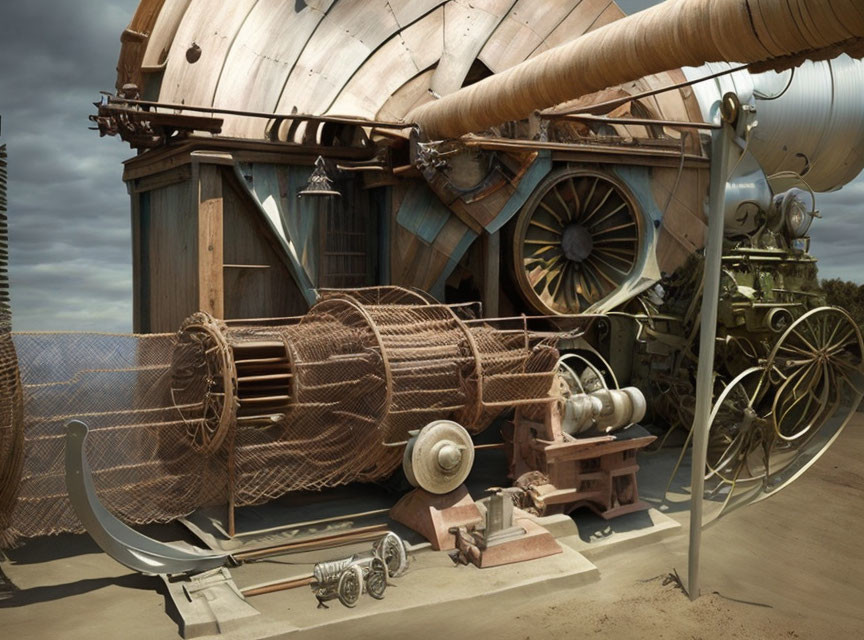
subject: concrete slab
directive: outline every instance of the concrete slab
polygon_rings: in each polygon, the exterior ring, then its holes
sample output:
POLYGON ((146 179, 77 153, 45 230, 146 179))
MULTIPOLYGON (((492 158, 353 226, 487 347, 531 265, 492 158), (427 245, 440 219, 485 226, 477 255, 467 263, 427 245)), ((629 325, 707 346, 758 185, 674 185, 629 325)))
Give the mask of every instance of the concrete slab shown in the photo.
MULTIPOLYGON (((352 637, 352 626, 365 619, 374 617, 376 627, 387 629, 387 618, 400 619, 414 615, 426 617, 445 616, 453 603, 470 601, 480 608, 486 603, 508 592, 518 593, 520 598, 560 589, 571 589, 600 579, 596 566, 570 547, 564 546, 561 554, 518 564, 482 569, 471 566, 455 565, 446 553, 429 551, 416 553, 407 575, 393 580, 394 586, 388 589, 384 600, 376 601, 365 595, 355 609, 346 609, 337 603, 326 609, 317 609, 311 590, 307 588, 255 597, 249 601, 262 613, 261 618, 272 620, 276 617, 289 618, 293 627, 276 633, 254 636, 259 640, 276 640, 314 631, 325 637, 352 637)), ((253 636, 232 633, 220 637, 224 640, 246 639, 253 636)))
MULTIPOLYGON (((860 542, 864 480, 860 470, 864 447, 864 417, 858 417, 837 443, 799 482, 770 500, 736 512, 704 533, 704 596, 694 604, 671 585, 663 587, 658 577, 686 569, 686 537, 681 529, 667 528, 655 535, 650 526, 642 529, 641 544, 589 527, 579 512, 576 522, 564 516, 540 520, 560 539, 575 536, 590 546, 580 557, 595 568, 589 583, 563 576, 531 579, 522 573, 536 563, 484 570, 451 566, 445 554, 429 569, 418 559, 406 576, 396 579, 383 602, 364 597, 353 612, 337 606, 319 611, 310 588, 249 599, 261 613, 228 638, 235 640, 292 636, 306 640, 416 638, 568 639, 585 636, 640 640, 645 637, 758 638, 764 640, 864 637, 864 558, 860 542), (462 581, 472 582, 478 573, 491 593, 469 598, 459 595, 462 581), (427 588, 456 594, 449 601, 424 603, 427 588), (523 587, 507 589, 521 579, 523 587)), ((0 636, 21 640, 60 638, 64 640, 179 638, 177 623, 167 613, 160 580, 133 574, 104 555, 85 536, 59 536, 28 541, 0 564, 10 581, 0 580, 0 636)), ((316 557, 292 555, 246 565, 230 571, 240 587, 309 573, 316 557)), ((660 496, 668 476, 658 458, 641 461, 648 477, 640 482, 644 495, 650 493, 652 470, 660 496)), ((144 527, 144 532, 161 540, 192 539, 182 526, 144 527)), ((319 560, 334 559, 369 547, 365 544, 318 553, 319 560)), ((688 512, 670 510, 668 515, 683 522, 688 512)), ((546 559, 557 564, 565 556, 546 559)))
POLYGON ((615 553, 622 553, 632 549, 650 544, 675 534, 682 528, 680 523, 655 509, 651 509, 626 515, 610 521, 590 513, 580 514, 575 520, 577 533, 559 537, 558 542, 582 553, 586 558, 595 559, 615 553))

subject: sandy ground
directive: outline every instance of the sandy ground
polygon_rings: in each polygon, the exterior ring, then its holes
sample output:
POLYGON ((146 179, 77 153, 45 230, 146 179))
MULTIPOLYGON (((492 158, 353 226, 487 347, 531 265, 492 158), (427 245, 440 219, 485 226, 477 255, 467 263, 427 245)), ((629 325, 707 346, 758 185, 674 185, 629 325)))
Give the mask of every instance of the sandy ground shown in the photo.
MULTIPOLYGON (((602 581, 583 587, 575 594, 559 594, 547 604, 516 613, 504 627, 502 638, 570 638, 595 635, 621 639, 662 638, 712 639, 717 638, 779 639, 784 638, 864 638, 864 550, 861 533, 864 522, 864 415, 858 414, 832 448, 797 482, 770 499, 729 515, 704 533, 703 546, 702 597, 692 603, 673 582, 664 585, 664 578, 676 570, 686 579, 686 525, 676 537, 631 551, 593 560, 602 572, 602 581)), ((686 512, 673 516, 684 521, 686 512)))
MULTIPOLYGON (((864 414, 859 414, 830 451, 798 482, 769 500, 734 513, 704 532, 702 597, 693 603, 668 576, 676 571, 686 578, 686 526, 668 539, 590 559, 601 571, 600 581, 571 588, 537 586, 528 593, 520 591, 451 603, 444 607, 418 608, 352 620, 301 634, 303 640, 338 638, 426 638, 567 639, 581 637, 699 639, 864 638, 864 553, 860 534, 864 525, 864 414)), ((153 579, 131 574, 105 557, 86 538, 70 536, 36 541, 11 554, 6 570, 20 591, 0 601, 0 638, 178 638, 176 624, 165 613, 165 598, 153 589, 153 579)), ((263 610, 284 610, 286 621, 293 617, 284 594, 271 594, 253 602, 263 610)), ((303 616, 314 610, 303 595, 303 616)), ((404 577, 405 584, 423 577, 418 573, 404 577)), ((685 522, 686 511, 668 515, 685 522)), ((319 615, 339 617, 338 608, 319 615)))

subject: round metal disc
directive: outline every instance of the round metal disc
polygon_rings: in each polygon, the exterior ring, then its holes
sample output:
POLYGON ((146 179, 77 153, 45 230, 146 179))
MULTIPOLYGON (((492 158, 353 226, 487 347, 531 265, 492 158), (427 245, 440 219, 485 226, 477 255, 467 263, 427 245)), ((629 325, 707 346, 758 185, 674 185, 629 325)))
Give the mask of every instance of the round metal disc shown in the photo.
POLYGON ((363 576, 362 569, 358 566, 354 565, 347 568, 340 577, 337 588, 337 595, 340 602, 346 607, 353 608, 358 601, 363 589, 363 576))
POLYGON ((465 481, 473 466, 474 454, 473 443, 469 434, 462 426, 455 422, 447 420, 439 420, 429 424, 421 430, 417 436, 411 439, 406 447, 403 459, 403 467, 407 478, 412 485, 434 494, 446 494, 456 489, 465 481))
POLYGON ((366 589, 370 596, 376 599, 383 599, 388 584, 389 574, 388 568, 384 560, 376 557, 372 559, 370 569, 366 579, 366 589))

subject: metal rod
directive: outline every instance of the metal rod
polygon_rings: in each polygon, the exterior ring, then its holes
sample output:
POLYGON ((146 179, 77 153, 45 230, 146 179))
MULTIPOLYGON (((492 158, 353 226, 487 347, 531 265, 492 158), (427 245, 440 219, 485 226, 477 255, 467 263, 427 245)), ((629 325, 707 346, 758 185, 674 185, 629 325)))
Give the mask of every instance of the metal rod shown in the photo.
POLYGON ((611 124, 656 126, 662 126, 711 130, 721 128, 721 125, 703 122, 693 122, 644 118, 609 117, 589 114, 550 114, 541 117, 547 120, 569 120, 576 121, 597 122, 611 124))
POLYGON ((265 112, 247 111, 214 107, 190 105, 143 100, 122 98, 107 92, 101 92, 109 98, 109 104, 126 104, 144 106, 180 111, 186 111, 230 115, 279 120, 304 120, 342 124, 353 124, 381 128, 405 129, 411 128, 414 124, 383 121, 374 121, 356 117, 328 116, 305 114, 281 114, 265 112))
POLYGON ((508 446, 507 443, 501 442, 503 443, 496 443, 482 444, 474 445, 475 451, 479 450, 502 449, 508 446))
POLYGON ((699 356, 696 384, 696 403, 692 428, 693 436, 690 520, 688 563, 688 590, 691 601, 700 596, 699 574, 703 509, 704 479, 707 454, 709 420, 712 402, 714 363, 724 232, 724 208, 726 192, 726 173, 730 147, 734 135, 729 125, 724 123, 723 128, 714 132, 712 141, 708 231, 705 254, 704 284, 702 299, 699 356))
POLYGON ((241 562, 321 547, 338 546, 355 542, 363 542, 367 540, 376 539, 388 531, 387 524, 378 524, 330 535, 286 544, 233 554, 234 558, 241 562))
POLYGON ((261 586, 251 587, 241 592, 244 597, 249 597, 283 591, 310 585, 316 580, 313 575, 303 577, 280 581, 261 586))
POLYGON ((551 110, 540 111, 540 116, 547 117, 551 115, 568 115, 580 113, 593 113, 607 111, 636 100, 687 87, 739 71, 747 70, 750 65, 746 64, 721 71, 693 80, 689 80, 682 82, 616 99, 557 113, 551 110))
POLYGON ((236 536, 238 538, 254 536, 282 531, 289 529, 293 529, 337 522, 348 522, 375 515, 385 514, 389 512, 390 508, 384 508, 367 511, 352 513, 306 521, 298 522, 292 522, 274 527, 245 532, 241 533, 236 536))

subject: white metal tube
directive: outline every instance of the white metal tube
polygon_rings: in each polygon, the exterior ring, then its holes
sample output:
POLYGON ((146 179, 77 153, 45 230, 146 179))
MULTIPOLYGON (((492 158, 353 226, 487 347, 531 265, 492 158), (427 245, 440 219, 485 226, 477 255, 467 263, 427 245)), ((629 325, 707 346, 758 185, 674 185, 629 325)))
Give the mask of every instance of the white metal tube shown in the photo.
POLYGON ((703 294, 702 298, 699 355, 697 374, 695 415, 692 427, 693 435, 688 572, 688 589, 691 601, 699 597, 699 568, 702 527, 704 480, 707 453, 709 418, 712 406, 714 361, 724 233, 724 210, 729 152, 733 134, 730 126, 724 123, 723 128, 713 133, 708 223, 705 254, 703 294))

